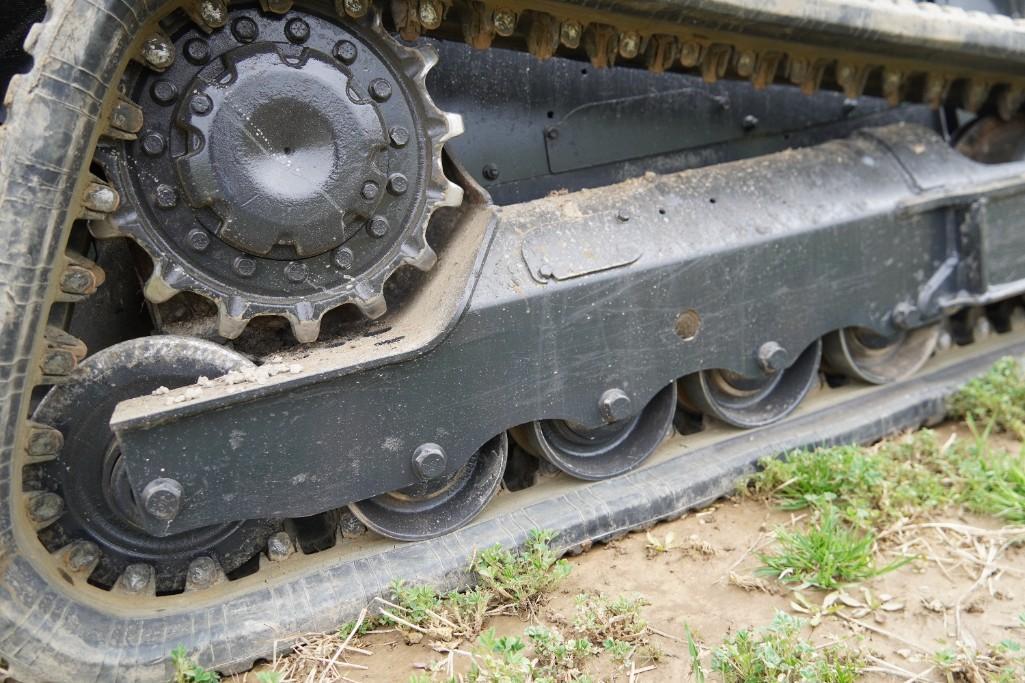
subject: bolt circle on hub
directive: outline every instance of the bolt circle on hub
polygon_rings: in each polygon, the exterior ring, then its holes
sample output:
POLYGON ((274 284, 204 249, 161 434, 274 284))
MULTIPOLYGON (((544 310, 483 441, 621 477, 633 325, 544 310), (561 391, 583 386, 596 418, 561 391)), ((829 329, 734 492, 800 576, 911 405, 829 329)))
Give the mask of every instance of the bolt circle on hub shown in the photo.
POLYGON ((299 342, 315 340, 323 314, 334 307, 353 302, 372 318, 385 312, 383 284, 400 265, 429 269, 436 259, 424 233, 435 208, 460 204, 463 191, 443 176, 440 151, 445 140, 461 132, 461 120, 438 110, 427 95, 424 76, 436 58, 431 47, 407 47, 390 38, 376 16, 353 23, 306 12, 299 1, 281 16, 252 7, 230 9, 222 30, 207 31, 192 25, 175 32, 171 47, 183 56, 158 73, 140 66, 128 70, 125 93, 143 109, 147 131, 140 141, 123 141, 96 156, 124 200, 113 224, 140 244, 155 263, 144 293, 157 304, 184 290, 200 294, 216 304, 220 336, 236 338, 254 316, 285 316, 299 342))

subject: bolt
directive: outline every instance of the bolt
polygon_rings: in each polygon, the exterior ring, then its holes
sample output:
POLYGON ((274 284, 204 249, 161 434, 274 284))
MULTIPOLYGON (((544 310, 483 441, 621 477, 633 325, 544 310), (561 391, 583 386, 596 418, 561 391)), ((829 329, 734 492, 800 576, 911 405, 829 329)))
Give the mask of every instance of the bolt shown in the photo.
POLYGON ((383 102, 389 99, 392 93, 392 87, 390 83, 383 79, 376 79, 371 82, 369 90, 372 97, 379 102, 383 102))
POLYGON ((300 18, 293 18, 286 23, 285 30, 285 36, 291 42, 297 44, 305 43, 310 38, 310 27, 307 22, 300 18))
POLYGON ((80 541, 74 543, 67 556, 67 566, 74 572, 78 572, 93 567, 99 559, 99 550, 95 544, 87 541, 80 541))
POLYGON ((120 585, 127 591, 131 593, 140 593, 149 585, 154 574, 152 567, 145 564, 133 564, 126 567, 120 578, 120 585))
POLYGON ((757 116, 751 114, 747 114, 743 119, 741 125, 744 131, 750 131, 756 128, 759 124, 759 120, 757 116))
POLYGON ((400 195, 405 193, 408 188, 408 180, 402 173, 395 173, 390 176, 388 182, 388 190, 395 195, 400 195))
POLYGON ((617 211, 616 217, 618 221, 623 222, 628 222, 631 216, 628 210, 622 208, 617 211))
POLYGON ((223 1, 213 0, 203 0, 199 6, 199 14, 204 23, 211 28, 218 28, 224 26, 227 21, 227 15, 226 8, 223 1))
POLYGON ((368 223, 368 230, 373 237, 380 238, 384 236, 388 231, 390 226, 386 218, 380 216, 376 216, 368 223))
POLYGON ((184 53, 188 61, 197 65, 202 65, 208 63, 210 56, 210 49, 206 41, 199 38, 195 38, 188 41, 185 45, 184 53))
POLYGON ((28 502, 28 513, 31 520, 36 523, 41 524, 45 524, 53 521, 62 514, 64 506, 63 499, 57 494, 50 492, 44 492, 31 497, 28 502))
POLYGON ((754 53, 750 51, 743 51, 738 57, 736 67, 738 74, 742 76, 748 76, 753 72, 755 64, 756 58, 754 53))
POLYGON ((242 43, 251 43, 259 36, 259 30, 256 22, 248 17, 240 17, 233 22, 231 31, 236 40, 242 43))
POLYGON ((412 463, 414 471, 424 480, 436 479, 444 473, 447 461, 445 452, 439 445, 432 443, 426 443, 417 447, 413 454, 412 463))
POLYGON ((553 141, 558 139, 559 135, 559 130, 554 127, 550 127, 545 130, 545 137, 549 140, 553 141))
POLYGON ((173 186, 165 184, 159 184, 156 189, 156 202, 159 207, 163 209, 170 209, 175 207, 179 201, 178 192, 173 186))
POLYGON ((36 427, 31 430, 27 447, 27 451, 28 455, 36 457, 43 457, 55 455, 59 452, 63 445, 63 436, 59 430, 49 427, 36 427))
POLYGON ((218 566, 216 562, 213 558, 206 556, 202 556, 193 560, 190 564, 187 571, 187 584, 193 588, 205 588, 214 584, 218 573, 218 566))
POLYGON ((205 115, 211 111, 212 107, 212 100, 205 94, 201 93, 197 93, 190 99, 190 107, 193 112, 198 115, 205 115))
POLYGON ((781 371, 786 367, 789 357, 789 355, 785 348, 775 341, 768 341, 761 345, 757 353, 758 362, 763 371, 768 374, 772 374, 781 371))
POLYGON ((373 200, 378 196, 379 191, 379 187, 375 181, 367 181, 363 185, 361 191, 362 197, 368 201, 373 200))
POLYGON ((365 16, 369 10, 370 0, 344 0, 342 4, 345 13, 354 18, 359 18, 365 16))
POLYGON ((573 21, 565 21, 560 28, 560 42, 567 47, 576 49, 579 45, 582 33, 582 26, 579 22, 573 21))
POLYGON ((551 264, 547 262, 542 262, 538 267, 538 274, 543 278, 547 279, 552 278, 554 273, 551 264))
POLYGON ((140 143, 143 150, 148 156, 158 156, 163 153, 166 148, 166 140, 159 132, 148 132, 141 137, 140 143))
POLYGON ((290 281, 298 283, 306 279, 307 275, 307 266, 300 262, 290 262, 285 268, 285 275, 290 281))
POLYGON ((908 329, 918 326, 921 322, 921 313, 915 305, 909 302, 900 302, 894 309, 891 315, 892 322, 898 329, 908 329))
POLYGON ((390 139, 393 145, 398 148, 404 147, 409 142, 409 133, 406 128, 399 126, 395 126, 390 129, 390 139))
POLYGON ((440 25, 441 21, 441 14, 437 5, 431 0, 422 0, 419 5, 419 18, 420 22, 425 28, 434 29, 440 25))
POLYGON ((274 534, 268 539, 267 548, 267 552, 268 558, 272 561, 280 561, 288 558, 295 550, 294 545, 291 538, 287 532, 282 531, 274 534))
POLYGON ((159 70, 163 70, 169 67, 173 64, 175 57, 175 53, 173 45, 162 35, 156 34, 147 39, 143 45, 142 50, 142 56, 146 63, 155 69, 159 70))
POLYGON ((336 250, 334 254, 334 261, 338 267, 344 270, 350 269, 353 265, 354 257, 352 250, 346 247, 341 247, 336 250))
POLYGON ((75 265, 70 265, 64 271, 61 276, 60 283, 61 290, 66 293, 76 295, 86 295, 95 291, 99 284, 96 277, 95 273, 88 269, 75 265))
POLYGON ((602 395, 599 402, 599 410, 606 423, 612 423, 620 421, 629 417, 632 415, 632 402, 629 396, 623 390, 616 388, 605 391, 602 395))
POLYGON ((366 526, 360 522, 350 511, 346 510, 341 513, 338 523, 338 531, 343 538, 353 538, 363 536, 366 532, 366 526))
POLYGON ((517 16, 512 10, 506 9, 499 9, 494 12, 493 17, 493 24, 498 35, 505 37, 511 36, 514 32, 517 20, 517 16))
POLYGON ((636 57, 639 51, 640 43, 640 36, 635 32, 626 32, 621 35, 619 43, 619 52, 622 57, 629 59, 636 57))
POLYGON ((176 517, 180 509, 183 492, 181 484, 172 478, 159 477, 149 482, 142 491, 141 502, 144 510, 149 514, 157 519, 169 522, 176 517))
POLYGON ((233 268, 237 274, 243 277, 250 277, 256 272, 256 263, 251 259, 239 256, 233 261, 233 268))
POLYGON ((197 252, 205 251, 211 245, 211 239, 209 235, 205 230, 198 228, 194 228, 187 234, 187 240, 190 247, 197 252))
POLYGON ((116 191, 109 186, 98 183, 91 183, 87 189, 84 199, 84 203, 87 209, 102 213, 110 213, 117 209, 119 202, 119 197, 116 191))
POLYGON ((488 163, 483 167, 482 172, 483 178, 489 181, 494 181, 498 179, 500 174, 498 167, 492 163, 488 163))
POLYGON ((845 116, 849 115, 855 111, 858 107, 858 103, 857 99, 845 98, 842 104, 842 112, 845 116))
POLYGON ((351 41, 341 40, 334 45, 333 52, 334 57, 339 61, 347 65, 352 64, 356 59, 358 52, 356 46, 351 41))
POLYGON ((178 93, 177 87, 172 82, 162 79, 155 82, 151 88, 151 96, 157 103, 165 105, 171 104, 177 99, 178 93))

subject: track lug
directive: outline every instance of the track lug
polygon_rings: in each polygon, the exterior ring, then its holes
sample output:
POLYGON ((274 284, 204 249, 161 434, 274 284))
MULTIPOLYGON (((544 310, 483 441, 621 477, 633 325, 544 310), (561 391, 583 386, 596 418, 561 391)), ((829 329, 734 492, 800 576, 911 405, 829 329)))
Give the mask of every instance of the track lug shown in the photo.
POLYGON ((661 73, 672 67, 677 58, 679 51, 679 46, 677 41, 673 36, 657 34, 651 36, 648 42, 645 53, 646 65, 649 70, 656 73, 661 73))
POLYGON ((515 11, 510 9, 503 8, 495 11, 493 17, 493 21, 496 34, 503 37, 511 37, 515 31, 519 16, 515 11))
POLYGON ((189 566, 186 579, 185 592, 189 592, 207 589, 227 580, 221 565, 214 559, 208 556, 202 556, 193 560, 189 566))
POLYGON ((58 429, 29 420, 28 425, 28 436, 25 449, 27 455, 37 462, 51 460, 59 454, 63 445, 63 435, 58 429))
POLYGON ((933 110, 938 110, 947 97, 952 79, 942 74, 929 73, 926 78, 923 97, 924 102, 928 104, 933 110))
POLYGON ((495 34, 495 29, 493 21, 493 12, 482 2, 472 0, 462 18, 462 27, 465 42, 475 49, 481 50, 488 49, 492 44, 495 34))
POLYGON ((845 96, 850 99, 856 99, 860 98, 863 92, 870 72, 872 68, 870 65, 858 65, 843 63, 838 63, 836 70, 836 79, 843 89, 845 96))
POLYGON ((706 83, 713 84, 725 75, 730 62, 733 48, 729 45, 721 44, 713 44, 704 51, 701 67, 702 78, 706 83))
POLYGON ((537 12, 531 15, 530 27, 527 37, 528 50, 536 59, 545 60, 551 58, 555 54, 560 42, 560 26, 558 20, 550 14, 537 12))
POLYGON ((335 0, 335 9, 337 14, 342 17, 361 18, 366 15, 370 8, 370 4, 369 0, 335 0))
MULTIPOLYGON (((415 41, 420 35, 422 27, 419 18, 415 0, 392 0, 391 9, 393 18, 396 28, 403 39, 409 41, 415 41)), ((350 4, 358 5, 365 2, 369 5, 365 0, 344 0, 346 12, 351 15, 352 11, 349 7, 350 4)))
POLYGON ((135 59, 156 72, 163 72, 173 64, 176 58, 176 52, 173 42, 164 32, 158 30, 153 32, 143 44, 135 59))
POLYGON ((111 186, 95 176, 91 176, 90 181, 86 187, 82 197, 82 202, 80 218, 87 219, 101 219, 116 211, 120 203, 120 197, 117 191, 111 186))
POLYGON ((963 99, 965 109, 972 113, 976 113, 986 101, 991 89, 990 83, 979 79, 973 79, 968 82, 963 99))
POLYGON ((155 572, 152 566, 147 564, 132 564, 127 566, 113 587, 113 592, 131 595, 143 595, 156 596, 156 588, 155 572))
POLYGON ((64 501, 58 494, 50 492, 25 492, 28 515, 37 531, 45 528, 57 520, 64 513, 64 501))
POLYGON ((619 55, 625 59, 633 59, 639 54, 641 46, 641 36, 636 32, 632 31, 628 31, 620 34, 618 42, 618 49, 619 55))
POLYGON ((366 534, 368 528, 350 511, 346 509, 341 512, 338 522, 337 527, 339 535, 344 539, 351 539, 360 537, 366 534))
POLYGON ((143 111, 140 106, 121 96, 115 103, 106 121, 106 128, 103 134, 109 138, 123 140, 135 140, 144 123, 143 111))
POLYGON ((189 16, 204 32, 209 33, 226 25, 228 17, 228 9, 226 0, 195 0, 187 3, 184 9, 189 16))
POLYGON ((753 87, 757 90, 763 90, 773 83, 780 64, 784 58, 783 54, 779 52, 770 51, 759 54, 756 63, 755 67, 751 75, 751 80, 753 87))
POLYGON ((101 557, 99 548, 93 542, 82 540, 77 540, 64 547, 56 553, 62 564, 71 574, 76 575, 84 579, 90 575, 99 563, 101 557))
POLYGON ((73 252, 67 252, 66 257, 68 262, 60 276, 60 292, 56 297, 58 301, 67 302, 79 301, 84 297, 93 294, 104 281, 106 276, 104 270, 94 262, 73 252))
POLYGON ((293 0, 260 0, 260 6, 263 11, 279 14, 284 14, 291 10, 293 4, 293 0))
POLYGON ((614 27, 602 24, 590 24, 583 35, 584 46, 592 65, 596 68, 607 68, 613 66, 618 52, 618 33, 614 27))
POLYGON ((902 71, 886 68, 883 72, 883 94, 885 98, 890 106, 895 106, 899 104, 903 96, 905 80, 905 75, 902 71))
POLYGON ((267 556, 270 561, 275 562, 285 560, 295 552, 295 546, 290 536, 287 532, 282 531, 272 535, 268 540, 267 547, 267 556))
POLYGON ((1020 110, 1023 103, 1025 103, 1025 87, 1011 84, 1004 87, 1001 91, 997 99, 997 105, 998 113, 1002 120, 1008 121, 1020 110))

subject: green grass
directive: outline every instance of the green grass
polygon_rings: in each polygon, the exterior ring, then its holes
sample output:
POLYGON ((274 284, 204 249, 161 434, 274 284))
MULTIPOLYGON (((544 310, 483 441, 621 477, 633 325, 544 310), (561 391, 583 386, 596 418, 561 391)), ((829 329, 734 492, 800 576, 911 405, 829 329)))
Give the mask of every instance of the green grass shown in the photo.
POLYGON ((174 683, 218 683, 220 679, 219 675, 200 666, 188 656, 184 646, 178 646, 170 653, 175 672, 174 683))
POLYGON ((799 635, 804 621, 778 611, 771 624, 761 629, 738 631, 713 651, 711 669, 722 676, 724 683, 756 683, 780 681, 791 682, 852 683, 858 679, 861 660, 858 654, 840 644, 816 649, 799 635))
POLYGON ((898 568, 913 558, 905 558, 881 567, 875 565, 873 548, 876 538, 870 533, 852 529, 840 519, 839 513, 833 507, 825 507, 818 520, 804 531, 777 530, 776 538, 779 548, 778 552, 758 555, 764 566, 758 573, 773 575, 782 582, 833 590, 845 584, 866 580, 898 568))
POLYGON ((481 587, 492 592, 516 608, 532 607, 570 573, 571 567, 567 561, 559 558, 550 545, 554 534, 544 531, 532 531, 524 547, 519 553, 513 553, 497 545, 483 551, 474 562, 473 570, 481 587))
POLYGON ((1008 357, 997 361, 987 373, 971 381, 952 397, 949 403, 950 416, 959 419, 970 419, 979 424, 993 424, 996 429, 1008 432, 1025 441, 1025 372, 1016 359, 1008 357))

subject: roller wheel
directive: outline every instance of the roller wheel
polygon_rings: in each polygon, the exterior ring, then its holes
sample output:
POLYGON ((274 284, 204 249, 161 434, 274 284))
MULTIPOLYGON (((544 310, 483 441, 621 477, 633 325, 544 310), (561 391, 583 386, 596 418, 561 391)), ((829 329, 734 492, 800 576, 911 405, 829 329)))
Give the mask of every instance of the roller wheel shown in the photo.
POLYGON ((872 384, 885 384, 894 382, 910 376, 923 366, 935 350, 942 328, 938 323, 912 330, 900 332, 892 336, 884 336, 864 328, 847 328, 828 334, 823 343, 824 358, 830 370, 860 381, 872 384))

